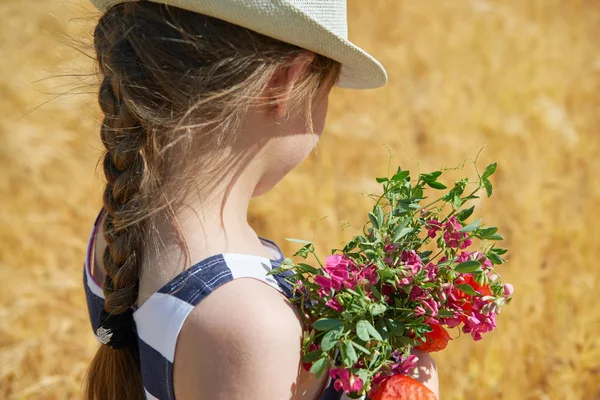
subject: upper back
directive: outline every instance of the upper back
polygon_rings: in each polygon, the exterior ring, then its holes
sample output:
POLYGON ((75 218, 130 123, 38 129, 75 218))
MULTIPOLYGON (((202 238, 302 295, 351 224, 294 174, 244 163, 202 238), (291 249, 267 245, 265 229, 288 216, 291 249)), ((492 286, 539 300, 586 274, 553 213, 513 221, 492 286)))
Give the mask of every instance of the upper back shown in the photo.
MULTIPOLYGON (((325 377, 317 381, 306 372, 299 370, 301 329, 300 318, 285 298, 292 295, 290 283, 286 282, 284 274, 268 275, 269 271, 281 263, 283 257, 276 244, 263 239, 264 245, 280 254, 275 260, 259 256, 236 254, 219 254, 206 259, 177 275, 133 312, 138 337, 141 371, 147 399, 174 399, 177 392, 180 399, 195 398, 188 394, 199 391, 212 392, 226 389, 211 386, 234 381, 218 374, 242 375, 250 362, 254 364, 253 370, 262 369, 263 374, 276 376, 263 376, 261 380, 272 383, 265 390, 291 390, 297 393, 296 398, 316 399, 323 386, 325 377), (231 354, 240 355, 246 350, 246 362, 231 362, 231 354), (270 354, 278 359, 264 363, 270 354), (295 386, 291 389, 286 382, 295 386)), ((92 257, 95 237, 98 228, 94 228, 88 249, 84 276, 89 313, 94 331, 99 328, 98 316, 105 305, 101 287, 92 274, 92 257)), ((340 395, 330 388, 320 399, 339 399, 340 395)))

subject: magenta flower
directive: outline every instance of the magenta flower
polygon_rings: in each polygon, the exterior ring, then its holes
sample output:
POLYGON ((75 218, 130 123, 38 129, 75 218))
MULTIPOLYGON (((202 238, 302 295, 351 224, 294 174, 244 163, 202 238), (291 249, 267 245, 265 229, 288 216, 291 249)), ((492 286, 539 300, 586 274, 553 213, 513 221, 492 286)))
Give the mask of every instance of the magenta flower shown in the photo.
POLYGON ((458 232, 462 227, 458 221, 455 217, 451 217, 444 225, 444 232, 443 237, 445 242, 448 247, 453 248, 458 248, 465 249, 472 244, 472 240, 467 238, 468 234, 464 232, 458 232))
POLYGON ((334 388, 338 391, 342 389, 347 394, 361 390, 364 384, 361 378, 353 374, 346 369, 342 368, 334 368, 329 371, 330 379, 335 379, 334 388))
POLYGON ((397 362, 391 366, 393 374, 394 375, 400 374, 404 375, 408 375, 417 365, 418 358, 414 355, 410 355, 406 357, 399 351, 395 350, 391 355, 393 359, 397 362))
POLYGON ((343 307, 336 298, 331 298, 331 299, 327 301, 325 305, 338 312, 342 312, 344 309, 343 307))
POLYGON ((503 293, 505 297, 510 297, 513 295, 514 291, 514 286, 509 283, 507 283, 503 285, 503 293))
POLYGON ((319 285, 320 289, 318 290, 318 294, 321 298, 327 296, 331 294, 332 289, 334 289, 332 280, 326 277, 321 275, 318 275, 314 277, 314 279, 315 283, 319 285))
POLYGON ((442 229, 442 225, 440 221, 433 219, 426 221, 426 226, 428 230, 428 237, 432 238, 436 238, 437 232, 441 230, 442 229))
POLYGON ((436 264, 429 262, 425 268, 425 269, 427 273, 427 280, 430 281, 434 281, 437 277, 438 272, 438 268, 436 264))
POLYGON ((332 285, 336 291, 343 287, 352 288, 356 285, 350 278, 350 271, 356 268, 353 262, 342 255, 335 254, 327 257, 325 261, 326 265, 324 269, 331 277, 333 282, 332 285))
POLYGON ((395 252, 399 249, 400 245, 397 243, 391 244, 387 243, 389 244, 386 244, 385 249, 386 254, 390 254, 395 252))
POLYGON ((471 315, 463 320, 464 324, 462 331, 465 333, 470 333, 472 337, 475 341, 481 340, 483 338, 482 334, 492 331, 496 326, 496 320, 495 322, 496 314, 492 310, 485 312, 490 308, 485 306, 489 303, 477 298, 473 298, 472 309, 471 315))
POLYGON ((415 250, 404 250, 401 255, 401 259, 404 263, 409 271, 414 274, 418 273, 419 270, 422 265, 421 260, 415 250))
POLYGON ((373 285, 377 284, 378 276, 377 269, 375 265, 369 265, 361 270, 358 274, 357 279, 358 281, 363 283, 367 283, 367 282, 373 285))

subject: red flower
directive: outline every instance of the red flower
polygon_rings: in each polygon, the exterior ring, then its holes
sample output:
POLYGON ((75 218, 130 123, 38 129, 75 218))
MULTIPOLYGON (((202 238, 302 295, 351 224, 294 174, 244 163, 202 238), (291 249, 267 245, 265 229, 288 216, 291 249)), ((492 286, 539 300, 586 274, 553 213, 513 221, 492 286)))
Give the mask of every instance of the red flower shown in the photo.
POLYGON ((410 377, 405 375, 395 375, 385 381, 377 391, 372 400, 437 400, 437 397, 431 390, 421 383, 410 377))
MULTIPOLYGON (((470 285, 473 289, 479 293, 484 296, 488 296, 493 295, 488 285, 481 285, 474 280, 473 275, 467 274, 462 276, 455 282, 458 284, 466 284, 470 285)), ((471 297, 467 295, 461 291, 461 295, 459 296, 457 293, 457 297, 460 297, 467 296, 467 299, 471 297)))
POLYGON ((415 348, 429 353, 444 350, 447 346, 448 342, 452 339, 446 330, 440 325, 429 325, 433 330, 425 334, 425 342, 415 348))

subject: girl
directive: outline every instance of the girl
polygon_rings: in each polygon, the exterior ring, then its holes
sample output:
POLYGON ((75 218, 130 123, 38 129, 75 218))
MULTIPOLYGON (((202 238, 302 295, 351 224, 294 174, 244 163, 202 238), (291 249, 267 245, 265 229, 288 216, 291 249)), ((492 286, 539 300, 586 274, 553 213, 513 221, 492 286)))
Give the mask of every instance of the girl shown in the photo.
MULTIPOLYGON (((262 399, 341 399, 326 375, 317 379, 301 368, 301 318, 286 300, 290 290, 282 276, 267 276, 267 272, 283 258, 275 243, 259 238, 246 221, 249 200, 268 191, 311 152, 323 129, 331 87, 372 88, 385 84, 386 72, 377 61, 347 40, 345 0, 167 0, 155 1, 91 0, 103 13, 93 36, 101 75, 99 102, 104 115, 100 136, 106 149, 102 162, 107 182, 103 198, 104 206, 91 236, 85 271, 86 292, 92 325, 101 345, 89 369, 86 388, 88 399, 262 399)), ((435 368, 423 368, 422 380, 435 388, 437 384, 435 368)))

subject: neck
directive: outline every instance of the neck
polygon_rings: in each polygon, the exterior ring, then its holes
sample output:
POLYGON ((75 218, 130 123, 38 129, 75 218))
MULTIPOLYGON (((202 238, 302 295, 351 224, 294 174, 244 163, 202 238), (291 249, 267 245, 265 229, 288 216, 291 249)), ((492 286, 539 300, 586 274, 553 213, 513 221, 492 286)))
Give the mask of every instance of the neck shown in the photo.
POLYGON ((226 158, 226 168, 218 168, 222 171, 210 177, 203 177, 202 181, 210 184, 198 184, 193 196, 189 197, 185 202, 186 206, 177 213, 178 223, 189 250, 192 264, 209 256, 222 253, 235 253, 261 255, 265 255, 265 251, 257 235, 249 225, 247 219, 249 204, 264 171, 257 150, 249 154, 246 148, 246 156, 236 156, 229 154, 226 158))

